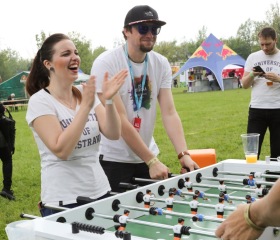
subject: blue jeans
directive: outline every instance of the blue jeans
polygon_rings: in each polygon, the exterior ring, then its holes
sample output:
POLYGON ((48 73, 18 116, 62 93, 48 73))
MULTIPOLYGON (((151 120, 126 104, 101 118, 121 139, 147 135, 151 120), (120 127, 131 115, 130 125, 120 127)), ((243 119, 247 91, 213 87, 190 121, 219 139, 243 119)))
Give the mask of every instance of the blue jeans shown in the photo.
POLYGON ((261 149, 262 145, 267 129, 269 129, 270 135, 270 157, 273 158, 277 158, 280 154, 280 109, 263 109, 249 108, 248 123, 247 129, 247 133, 258 133, 260 134, 259 141, 259 147, 258 158, 262 150, 261 149))

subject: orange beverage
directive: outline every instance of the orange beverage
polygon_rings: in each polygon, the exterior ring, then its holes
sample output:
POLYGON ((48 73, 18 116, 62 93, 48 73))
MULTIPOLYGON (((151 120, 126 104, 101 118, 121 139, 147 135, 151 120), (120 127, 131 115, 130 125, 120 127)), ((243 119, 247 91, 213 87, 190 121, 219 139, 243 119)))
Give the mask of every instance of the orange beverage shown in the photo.
POLYGON ((245 155, 246 159, 246 162, 249 163, 256 163, 257 161, 257 154, 252 154, 248 155, 245 155))
POLYGON ((272 86, 273 84, 273 82, 272 81, 268 81, 266 82, 267 86, 272 86))

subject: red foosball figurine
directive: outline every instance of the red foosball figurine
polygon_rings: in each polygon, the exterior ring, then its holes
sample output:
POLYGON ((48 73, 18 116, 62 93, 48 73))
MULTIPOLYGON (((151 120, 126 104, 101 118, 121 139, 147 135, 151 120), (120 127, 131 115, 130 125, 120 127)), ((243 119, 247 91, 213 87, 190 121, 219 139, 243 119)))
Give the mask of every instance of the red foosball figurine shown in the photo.
POLYGON ((193 195, 193 200, 189 202, 191 203, 189 203, 191 210, 191 214, 197 214, 198 204, 199 203, 197 199, 198 199, 198 196, 197 195, 193 195))
POLYGON ((192 182, 191 182, 189 177, 185 177, 184 187, 186 187, 188 191, 189 192, 193 192, 192 182))
POLYGON ((169 196, 165 201, 167 209, 167 210, 172 211, 173 207, 174 196, 174 192, 172 191, 170 191, 169 194, 169 196))
POLYGON ((178 224, 174 226, 173 227, 174 236, 173 240, 181 240, 181 236, 184 234, 185 235, 190 235, 190 231, 189 233, 190 227, 184 226, 183 227, 184 223, 184 219, 183 218, 179 218, 178 220, 178 224))
POLYGON ((146 193, 143 197, 144 204, 144 208, 150 208, 150 201, 151 195, 151 191, 152 190, 148 189, 147 188, 146 193))
POLYGON ((221 180, 219 181, 220 185, 219 184, 218 189, 219 191, 224 193, 225 195, 227 193, 226 186, 227 185, 225 185, 223 180, 221 180))
POLYGON ((124 210, 124 214, 122 215, 115 215, 114 220, 115 222, 119 222, 121 224, 119 225, 115 225, 115 229, 119 231, 125 231, 126 224, 127 222, 128 216, 130 212, 129 210, 124 210))
POLYGON ((215 207, 217 214, 217 218, 223 218, 224 212, 224 198, 219 198, 219 202, 215 207))

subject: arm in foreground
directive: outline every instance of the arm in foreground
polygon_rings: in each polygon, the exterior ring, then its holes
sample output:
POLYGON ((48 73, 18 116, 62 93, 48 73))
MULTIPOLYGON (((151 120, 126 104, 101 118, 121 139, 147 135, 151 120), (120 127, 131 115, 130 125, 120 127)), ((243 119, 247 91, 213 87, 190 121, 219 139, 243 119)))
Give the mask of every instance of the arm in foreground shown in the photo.
POLYGON ((263 233, 264 227, 271 226, 280 227, 280 210, 279 206, 280 202, 280 197, 279 193, 280 189, 280 180, 278 180, 267 195, 263 198, 252 203, 248 213, 249 219, 259 228, 259 230, 249 225, 244 216, 246 209, 248 209, 248 205, 246 204, 239 205, 237 209, 219 226, 215 233, 217 237, 224 239, 232 239, 254 240, 258 238, 263 233))

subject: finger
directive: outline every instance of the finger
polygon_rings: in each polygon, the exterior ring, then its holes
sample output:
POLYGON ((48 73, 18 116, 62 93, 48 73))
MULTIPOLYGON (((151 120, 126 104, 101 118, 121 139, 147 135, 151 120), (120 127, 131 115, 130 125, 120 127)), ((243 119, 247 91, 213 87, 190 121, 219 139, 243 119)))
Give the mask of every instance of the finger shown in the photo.
POLYGON ((116 77, 121 79, 125 78, 128 74, 128 71, 126 70, 121 70, 116 76, 116 77))
POLYGON ((221 226, 217 228, 215 232, 216 237, 221 238, 222 234, 223 236, 224 231, 222 225, 219 225, 221 226))
POLYGON ((90 84, 95 82, 96 76, 92 75, 91 75, 89 79, 86 83, 90 84))

